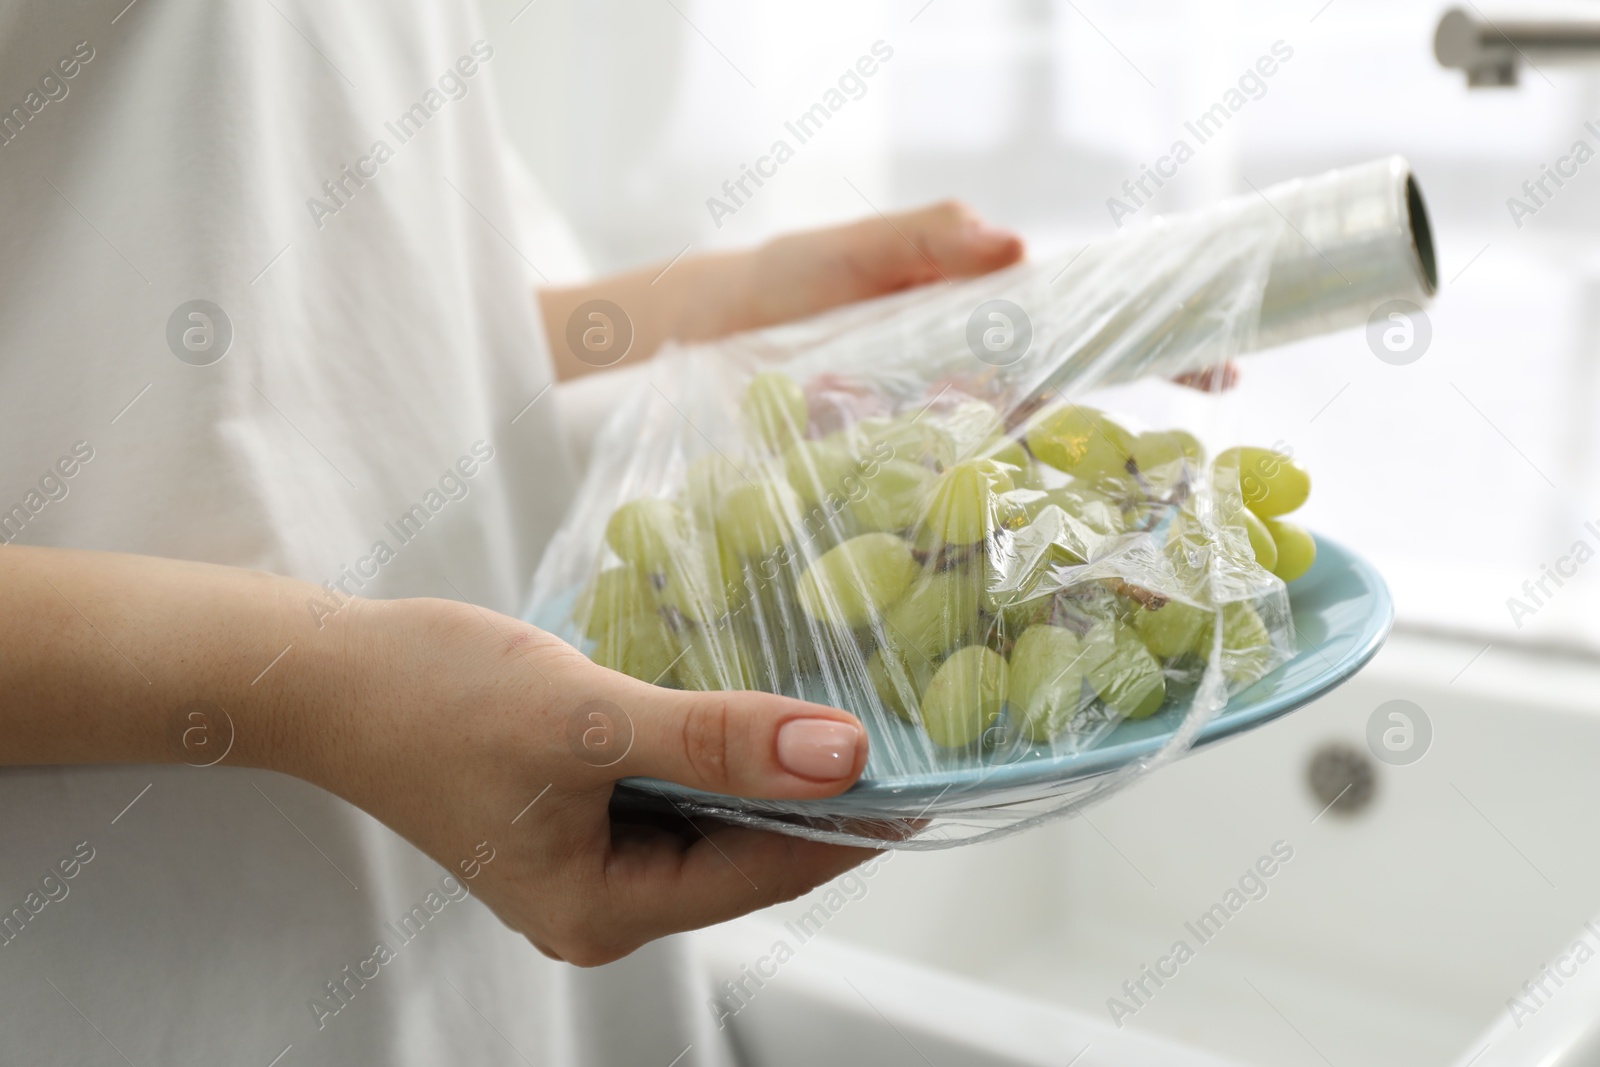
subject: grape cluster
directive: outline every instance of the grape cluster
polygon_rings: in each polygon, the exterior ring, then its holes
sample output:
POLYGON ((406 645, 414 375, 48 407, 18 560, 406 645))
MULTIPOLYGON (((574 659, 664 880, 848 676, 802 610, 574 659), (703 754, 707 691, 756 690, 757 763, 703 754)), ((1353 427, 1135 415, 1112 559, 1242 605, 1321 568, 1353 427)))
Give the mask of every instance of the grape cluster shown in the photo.
POLYGON ((1230 689, 1248 685, 1276 665, 1272 633, 1249 596, 1214 596, 1219 570, 1292 581, 1311 566, 1315 545, 1308 532, 1281 519, 1310 493, 1307 472, 1281 450, 1229 448, 1208 467, 1200 441, 1182 430, 1133 433, 1101 411, 1068 402, 1040 408, 1016 426, 981 398, 946 395, 901 413, 860 416, 841 429, 820 433, 803 389, 786 375, 768 372, 751 380, 740 405, 749 448, 736 455, 710 454, 690 462, 675 496, 631 499, 612 513, 604 535, 612 556, 581 594, 573 616, 596 662, 646 681, 697 690, 758 689, 824 698, 856 711, 877 707, 918 729, 939 750, 978 750, 996 745, 1087 745, 1120 720, 1150 717, 1163 707, 1173 686, 1196 682, 1209 663, 1218 663, 1230 689), (1207 478, 1215 496, 1195 492, 1207 478))

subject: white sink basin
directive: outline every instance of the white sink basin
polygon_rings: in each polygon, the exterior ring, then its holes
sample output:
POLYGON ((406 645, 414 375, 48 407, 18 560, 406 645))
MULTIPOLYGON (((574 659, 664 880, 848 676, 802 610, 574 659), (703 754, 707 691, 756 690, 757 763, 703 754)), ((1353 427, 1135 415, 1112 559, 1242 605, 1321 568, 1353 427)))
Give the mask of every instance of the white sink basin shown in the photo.
POLYGON ((725 925, 697 942, 712 972, 743 984, 743 992, 729 995, 717 1010, 733 1033, 743 1067, 816 1067, 820 1064, 868 1064, 883 1067, 1228 1067, 1229 1061, 1029 999, 989 986, 824 938, 803 942, 794 930, 757 917, 725 925), (780 941, 794 950, 794 955, 780 964, 772 962, 771 949, 780 941), (749 977, 756 968, 772 976, 759 982, 749 977))
MULTIPOLYGON (((1466 1064, 1521 990, 1600 908, 1600 852, 1589 847, 1600 802, 1600 670, 1586 664, 1398 636, 1358 679, 1316 705, 1175 765, 1089 814, 991 845, 896 855, 832 908, 821 893, 763 913, 768 925, 731 924, 719 930, 722 958, 752 965, 771 947, 771 930, 810 912, 819 933, 760 994, 764 1000, 836 945, 870 948, 1050 1005, 1083 1030, 1155 1037, 1238 1062, 1281 1066, 1466 1064), (1364 748, 1368 719, 1379 705, 1396 698, 1416 702, 1433 721, 1431 750, 1412 766, 1375 765, 1377 787, 1371 804, 1356 814, 1324 813, 1306 783, 1309 757, 1327 741, 1364 748), (1266 892, 1213 926, 1190 929, 1278 841, 1294 851, 1263 883, 1266 892), (1179 939, 1194 952, 1181 966, 1171 956, 1179 939), (1160 966, 1172 975, 1158 986, 1141 972, 1160 966)), ((943 1014, 951 1034, 981 1044, 1009 1033, 1011 1024, 953 1010, 943 1014)), ((1600 998, 1571 987, 1574 1014, 1600 1017, 1600 998)), ((1049 1062, 1061 1067, 1077 1050, 1058 1043, 1049 1062)), ((1517 1063, 1578 1064, 1530 1052, 1517 1063)), ((1587 965, 1600 987, 1600 959, 1587 965)), ((980 1063, 954 1056, 933 1063, 980 1063)))

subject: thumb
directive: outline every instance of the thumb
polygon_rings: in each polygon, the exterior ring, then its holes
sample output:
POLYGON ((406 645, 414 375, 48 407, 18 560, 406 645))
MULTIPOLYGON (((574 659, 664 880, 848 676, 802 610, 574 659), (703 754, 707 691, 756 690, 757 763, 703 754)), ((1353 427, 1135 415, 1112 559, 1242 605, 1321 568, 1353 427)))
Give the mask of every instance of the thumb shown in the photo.
POLYGON ((617 675, 618 684, 609 697, 631 719, 632 745, 610 772, 616 778, 632 776, 652 777, 706 791, 739 796, 781 799, 825 798, 849 788, 866 765, 868 740, 860 721, 845 711, 759 691, 695 692, 663 689, 617 675))

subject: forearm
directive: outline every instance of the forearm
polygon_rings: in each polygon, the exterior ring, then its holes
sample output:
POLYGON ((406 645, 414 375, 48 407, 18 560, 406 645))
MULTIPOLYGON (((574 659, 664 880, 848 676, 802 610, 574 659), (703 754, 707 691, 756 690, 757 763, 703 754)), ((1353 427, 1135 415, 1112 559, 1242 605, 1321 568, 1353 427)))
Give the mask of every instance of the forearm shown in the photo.
POLYGON ((753 252, 730 252, 686 257, 674 263, 664 262, 576 287, 539 290, 537 294, 558 380, 567 380, 601 369, 610 363, 604 359, 586 360, 568 344, 568 327, 575 313, 587 300, 604 299, 620 307, 627 316, 634 335, 627 356, 629 363, 650 356, 666 342, 708 340, 760 324, 749 320, 750 301, 748 297, 753 252))
POLYGON ((344 666, 351 610, 330 614, 336 602, 308 583, 241 569, 121 554, 10 546, 0 551, 0 764, 26 764, 207 762, 227 750, 226 763, 303 773, 316 758, 317 732, 326 729, 349 682, 344 666), (328 604, 319 626, 312 602, 328 604))

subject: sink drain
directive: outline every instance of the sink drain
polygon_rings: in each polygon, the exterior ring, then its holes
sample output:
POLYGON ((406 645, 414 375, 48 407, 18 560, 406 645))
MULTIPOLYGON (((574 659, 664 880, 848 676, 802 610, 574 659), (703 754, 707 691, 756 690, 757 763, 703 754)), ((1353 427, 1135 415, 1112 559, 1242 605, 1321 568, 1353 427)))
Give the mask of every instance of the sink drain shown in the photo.
POLYGON ((1376 770, 1370 755, 1361 749, 1341 742, 1329 742, 1319 747, 1313 754, 1307 769, 1307 783, 1320 808, 1348 816, 1355 815, 1368 807, 1374 798, 1377 784, 1376 770))

